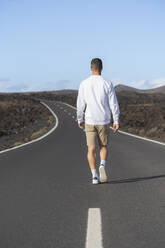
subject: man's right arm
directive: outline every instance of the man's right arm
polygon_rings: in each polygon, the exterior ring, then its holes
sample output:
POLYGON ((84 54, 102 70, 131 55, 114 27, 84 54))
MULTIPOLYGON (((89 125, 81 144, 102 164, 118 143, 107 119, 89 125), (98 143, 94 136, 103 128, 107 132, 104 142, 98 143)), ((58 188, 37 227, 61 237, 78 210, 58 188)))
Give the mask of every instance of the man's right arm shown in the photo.
POLYGON ((78 124, 80 124, 84 122, 84 111, 86 106, 83 92, 83 88, 82 84, 80 84, 78 93, 77 102, 77 118, 78 124))

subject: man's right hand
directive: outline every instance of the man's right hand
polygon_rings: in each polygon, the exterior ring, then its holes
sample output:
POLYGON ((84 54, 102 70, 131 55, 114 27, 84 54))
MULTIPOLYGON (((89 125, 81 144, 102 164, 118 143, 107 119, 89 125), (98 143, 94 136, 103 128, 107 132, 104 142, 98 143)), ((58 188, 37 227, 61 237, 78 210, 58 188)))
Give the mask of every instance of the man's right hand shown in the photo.
POLYGON ((84 122, 80 122, 82 123, 78 123, 78 127, 82 129, 83 129, 84 125, 84 122))
POLYGON ((114 133, 118 131, 119 127, 119 124, 113 124, 113 129, 114 133))

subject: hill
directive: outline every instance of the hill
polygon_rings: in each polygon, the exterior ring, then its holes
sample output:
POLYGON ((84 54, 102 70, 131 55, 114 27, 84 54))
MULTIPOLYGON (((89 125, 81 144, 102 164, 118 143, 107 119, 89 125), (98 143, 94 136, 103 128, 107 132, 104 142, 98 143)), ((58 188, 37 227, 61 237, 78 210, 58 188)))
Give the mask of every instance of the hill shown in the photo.
POLYGON ((140 92, 140 90, 133 87, 127 86, 128 85, 119 84, 115 86, 115 91, 118 92, 126 91, 127 92, 140 92))
POLYGON ((125 85, 121 84, 119 84, 115 86, 115 88, 116 92, 120 92, 124 91, 129 92, 146 93, 146 94, 153 93, 160 93, 165 94, 165 86, 163 86, 151 89, 143 90, 144 89, 139 89, 125 85))

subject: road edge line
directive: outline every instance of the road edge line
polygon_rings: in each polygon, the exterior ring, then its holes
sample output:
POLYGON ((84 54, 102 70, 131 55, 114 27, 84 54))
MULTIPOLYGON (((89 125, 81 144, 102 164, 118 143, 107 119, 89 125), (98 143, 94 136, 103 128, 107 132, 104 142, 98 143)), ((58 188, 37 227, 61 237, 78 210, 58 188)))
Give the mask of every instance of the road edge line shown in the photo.
MULTIPOLYGON (((119 130, 118 131, 118 132, 123 134, 127 135, 140 139, 147 141, 149 141, 157 144, 164 145, 165 145, 165 143, 154 140, 144 137, 143 137, 129 133, 119 130)), ((109 128, 114 129, 112 127, 109 128)))
POLYGON ((62 103, 74 109, 75 110, 77 110, 77 108, 67 103, 60 101, 55 101, 58 102, 62 103))

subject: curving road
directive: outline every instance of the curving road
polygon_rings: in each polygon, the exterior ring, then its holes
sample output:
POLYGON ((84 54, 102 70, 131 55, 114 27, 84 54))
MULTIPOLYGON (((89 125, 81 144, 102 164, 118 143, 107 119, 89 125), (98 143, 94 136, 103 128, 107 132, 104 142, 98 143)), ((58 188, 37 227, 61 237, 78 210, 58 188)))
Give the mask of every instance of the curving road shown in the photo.
POLYGON ((165 227, 165 146, 147 141, 138 139, 121 133, 115 134, 111 131, 110 138, 110 150, 107 165, 107 170, 109 177, 109 183, 97 185, 91 185, 91 174, 88 165, 86 155, 87 149, 85 137, 85 133, 77 127, 76 116, 76 110, 63 103, 43 100, 57 115, 59 123, 55 131, 39 141, 0 154, 0 248, 103 248, 165 248, 165 227))

